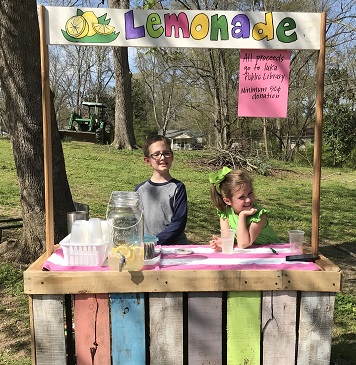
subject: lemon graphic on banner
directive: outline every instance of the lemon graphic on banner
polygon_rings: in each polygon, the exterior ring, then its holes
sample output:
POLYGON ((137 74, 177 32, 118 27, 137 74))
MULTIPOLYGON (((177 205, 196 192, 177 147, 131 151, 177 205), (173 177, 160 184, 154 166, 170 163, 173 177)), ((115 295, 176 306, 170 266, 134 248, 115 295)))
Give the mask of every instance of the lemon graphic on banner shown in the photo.
POLYGON ((113 42, 119 35, 121 31, 116 31, 114 26, 109 25, 111 19, 107 17, 107 13, 98 16, 92 11, 87 11, 83 12, 81 9, 77 9, 76 15, 69 18, 65 24, 65 29, 61 29, 62 34, 66 40, 70 42, 103 44, 113 42))
POLYGON ((89 25, 85 18, 81 16, 73 16, 67 21, 65 26, 67 34, 75 38, 80 38, 84 37, 88 35, 89 29, 89 25))
POLYGON ((96 33, 102 35, 108 35, 112 33, 114 31, 115 27, 113 26, 102 24, 96 23, 98 24, 93 24, 93 28, 96 33))
POLYGON ((87 36, 92 36, 96 34, 93 25, 98 23, 98 19, 95 14, 91 11, 87 11, 82 14, 82 17, 86 20, 89 25, 89 30, 87 34, 87 36))

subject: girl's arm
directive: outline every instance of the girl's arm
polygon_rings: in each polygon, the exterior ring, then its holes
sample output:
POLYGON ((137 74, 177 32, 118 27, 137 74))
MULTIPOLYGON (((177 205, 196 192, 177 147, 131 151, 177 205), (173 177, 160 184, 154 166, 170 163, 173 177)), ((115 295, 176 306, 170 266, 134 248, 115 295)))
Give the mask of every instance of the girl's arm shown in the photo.
POLYGON ((260 233, 266 221, 266 214, 262 214, 260 222, 252 222, 248 228, 247 225, 246 220, 249 215, 250 211, 243 211, 239 213, 239 218, 237 228, 237 233, 236 233, 238 245, 239 248, 246 248, 252 245, 260 233))
POLYGON ((226 229, 230 229, 228 221, 228 219, 224 218, 220 218, 220 228, 221 230, 226 229))

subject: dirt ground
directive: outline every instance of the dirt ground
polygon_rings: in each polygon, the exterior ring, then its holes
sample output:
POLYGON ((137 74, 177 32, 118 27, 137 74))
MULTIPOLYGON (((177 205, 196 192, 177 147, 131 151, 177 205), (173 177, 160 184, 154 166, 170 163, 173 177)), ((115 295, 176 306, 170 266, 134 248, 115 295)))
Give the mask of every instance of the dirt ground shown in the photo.
MULTIPOLYGON (((0 353, 11 353, 11 358, 19 358, 26 357, 30 358, 30 336, 28 315, 25 314, 27 320, 20 320, 23 316, 22 314, 16 315, 20 309, 18 298, 8 293, 3 293, 0 286, 0 353)), ((343 276, 343 293, 356 295, 356 250, 350 245, 345 244, 343 245, 336 245, 320 246, 320 252, 327 257, 342 270, 343 276)), ((0 258, 1 262, 7 262, 11 263, 16 267, 25 270, 27 266, 16 261, 17 240, 3 241, 0 245, 0 258)), ((336 365, 350 365, 333 359, 331 364, 336 365)))

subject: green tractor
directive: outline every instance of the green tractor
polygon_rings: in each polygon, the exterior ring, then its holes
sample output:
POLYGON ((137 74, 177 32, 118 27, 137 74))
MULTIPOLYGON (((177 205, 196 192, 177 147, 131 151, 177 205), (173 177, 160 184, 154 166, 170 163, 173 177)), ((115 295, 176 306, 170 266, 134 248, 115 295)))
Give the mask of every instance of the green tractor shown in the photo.
POLYGON ((61 138, 69 138, 73 140, 90 142, 102 144, 111 144, 113 140, 113 125, 108 120, 107 106, 105 104, 98 102, 92 102, 84 101, 82 104, 82 109, 80 113, 72 112, 69 123, 68 128, 59 131, 61 138))

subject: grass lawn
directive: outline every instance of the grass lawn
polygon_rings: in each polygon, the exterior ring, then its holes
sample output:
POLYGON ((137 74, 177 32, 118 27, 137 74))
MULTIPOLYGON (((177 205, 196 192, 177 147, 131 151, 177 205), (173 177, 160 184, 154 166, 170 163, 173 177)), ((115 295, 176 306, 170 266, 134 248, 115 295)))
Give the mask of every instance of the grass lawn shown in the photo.
MULTIPOLYGON (((354 220, 355 212, 353 204, 356 197, 356 171, 325 168, 322 172, 321 190, 320 251, 344 271, 344 292, 337 295, 333 334, 332 359, 334 363, 347 365, 356 364, 356 309, 355 264, 356 241, 354 220)), ((150 168, 144 164, 141 150, 129 151, 118 151, 111 147, 77 142, 63 142, 68 179, 74 200, 83 203, 89 204, 91 217, 105 218, 105 208, 112 190, 132 190, 136 184, 149 178, 151 173, 150 168)), ((254 175, 254 188, 256 198, 261 205, 270 210, 269 221, 283 241, 287 241, 289 229, 301 229, 305 231, 308 243, 311 235, 312 167, 305 167, 286 165, 271 161, 270 164, 281 168, 273 170, 273 175, 269 176, 254 175)), ((0 297, 0 365, 21 365, 30 364, 28 310, 26 300, 26 296, 22 294, 22 267, 11 262, 6 262, 6 253, 3 247, 6 242, 11 243, 13 238, 18 238, 21 230, 3 231, 3 242, 0 246, 0 297)), ((187 188, 188 197, 189 217, 186 230, 188 238, 193 244, 206 244, 212 235, 219 230, 219 222, 210 201, 208 175, 210 171, 216 169, 206 163, 212 155, 206 151, 177 151, 171 172, 174 177, 184 182, 187 188)), ((0 219, 20 217, 21 213, 16 175, 10 144, 7 139, 0 139, 0 219)))

